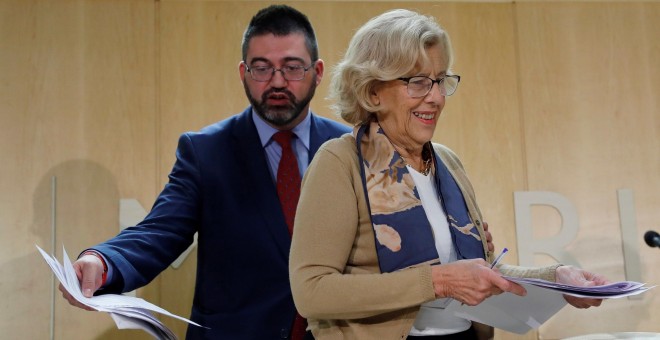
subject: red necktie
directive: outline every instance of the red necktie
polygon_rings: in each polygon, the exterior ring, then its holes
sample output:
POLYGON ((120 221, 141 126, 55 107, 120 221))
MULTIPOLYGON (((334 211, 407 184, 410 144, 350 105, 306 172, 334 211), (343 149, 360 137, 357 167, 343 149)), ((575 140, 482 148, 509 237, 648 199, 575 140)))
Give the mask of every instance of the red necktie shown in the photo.
POLYGON ((301 180, 297 160, 292 148, 291 141, 294 134, 290 131, 279 131, 273 135, 273 139, 282 147, 282 153, 277 172, 277 189, 278 195, 282 209, 290 235, 292 235, 296 209, 300 193, 300 186, 301 180))
MULTIPOLYGON (((273 139, 282 147, 282 153, 277 172, 277 190, 281 205, 290 235, 292 235, 296 209, 300 193, 300 188, 301 180, 297 160, 292 148, 291 141, 294 134, 290 131, 279 131, 273 135, 273 139)), ((306 320, 297 313, 292 327, 291 336, 291 340, 303 340, 306 330, 306 320)))

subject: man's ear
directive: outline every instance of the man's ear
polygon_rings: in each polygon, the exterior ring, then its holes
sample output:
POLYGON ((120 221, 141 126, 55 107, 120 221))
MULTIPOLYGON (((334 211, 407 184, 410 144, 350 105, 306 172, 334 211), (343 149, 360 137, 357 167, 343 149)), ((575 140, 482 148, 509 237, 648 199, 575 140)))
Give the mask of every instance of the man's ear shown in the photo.
POLYGON ((318 59, 315 64, 314 67, 317 76, 316 81, 316 85, 319 85, 323 77, 324 71, 324 63, 322 59, 318 59))
POLYGON ((238 66, 239 68, 239 76, 242 82, 246 81, 245 80, 245 75, 247 71, 247 64, 246 66, 245 62, 241 61, 238 66))

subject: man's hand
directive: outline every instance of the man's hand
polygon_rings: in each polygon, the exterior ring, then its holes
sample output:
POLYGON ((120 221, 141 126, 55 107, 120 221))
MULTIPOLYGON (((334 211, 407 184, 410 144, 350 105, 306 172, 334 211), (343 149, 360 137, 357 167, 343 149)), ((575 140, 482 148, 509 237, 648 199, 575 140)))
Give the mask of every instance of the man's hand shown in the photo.
POLYGON ((494 252, 495 247, 493 241, 492 235, 491 234, 488 230, 488 223, 484 221, 483 223, 483 227, 486 238, 488 251, 490 252, 494 252))
MULTIPOLYGON (((609 281, 601 275, 595 274, 573 266, 561 266, 556 269, 556 282, 561 283, 584 287, 604 285, 609 283, 609 281)), ((584 298, 575 297, 575 296, 564 295, 564 298, 568 303, 577 308, 581 308, 585 309, 593 306, 594 307, 600 306, 602 299, 584 298)))
MULTIPOLYGON (((89 298, 93 296, 94 292, 100 288, 102 283, 102 277, 104 270, 103 262, 96 256, 87 254, 82 256, 72 264, 81 285, 82 292, 84 296, 89 298)), ((94 311, 93 308, 86 306, 79 302, 68 293, 60 283, 59 289, 62 293, 63 297, 72 305, 87 310, 94 311)))

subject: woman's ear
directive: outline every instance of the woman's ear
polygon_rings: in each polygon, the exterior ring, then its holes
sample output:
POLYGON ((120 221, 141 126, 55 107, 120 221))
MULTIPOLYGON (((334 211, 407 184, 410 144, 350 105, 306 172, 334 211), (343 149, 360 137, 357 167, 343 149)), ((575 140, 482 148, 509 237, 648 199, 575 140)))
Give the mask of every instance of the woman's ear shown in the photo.
POLYGON ((371 103, 373 106, 377 106, 380 104, 380 100, 378 92, 376 88, 374 87, 372 87, 369 91, 369 96, 371 103))

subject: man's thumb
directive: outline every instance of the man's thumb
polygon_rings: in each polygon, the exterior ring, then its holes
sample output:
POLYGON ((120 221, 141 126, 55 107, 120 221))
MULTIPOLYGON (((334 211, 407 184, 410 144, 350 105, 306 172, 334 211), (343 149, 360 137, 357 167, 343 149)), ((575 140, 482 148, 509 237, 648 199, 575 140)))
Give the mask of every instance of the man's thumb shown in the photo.
POLYGON ((88 277, 84 277, 81 283, 82 287, 82 292, 85 297, 90 298, 92 297, 94 292, 96 289, 94 280, 88 277))

